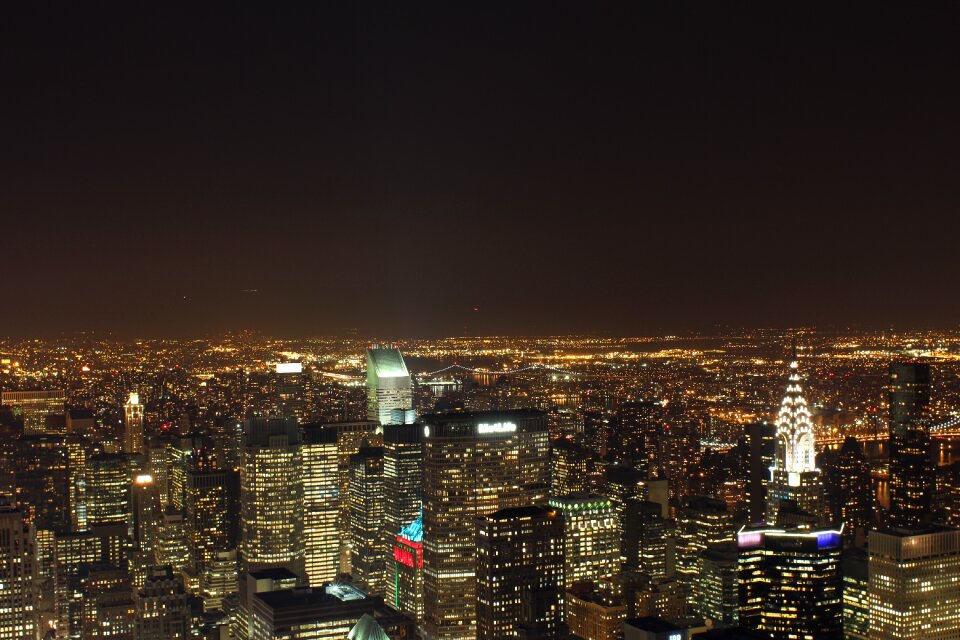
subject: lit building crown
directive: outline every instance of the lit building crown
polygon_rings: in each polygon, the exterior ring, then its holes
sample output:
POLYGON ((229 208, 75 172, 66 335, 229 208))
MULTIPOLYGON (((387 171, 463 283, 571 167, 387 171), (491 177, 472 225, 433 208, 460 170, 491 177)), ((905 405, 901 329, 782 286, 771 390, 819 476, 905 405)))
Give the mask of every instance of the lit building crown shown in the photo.
POLYGON ((811 414, 802 390, 798 369, 798 362, 794 359, 790 364, 790 374, 787 387, 776 422, 777 432, 777 458, 775 462, 776 468, 791 473, 801 473, 815 471, 815 441, 811 414))

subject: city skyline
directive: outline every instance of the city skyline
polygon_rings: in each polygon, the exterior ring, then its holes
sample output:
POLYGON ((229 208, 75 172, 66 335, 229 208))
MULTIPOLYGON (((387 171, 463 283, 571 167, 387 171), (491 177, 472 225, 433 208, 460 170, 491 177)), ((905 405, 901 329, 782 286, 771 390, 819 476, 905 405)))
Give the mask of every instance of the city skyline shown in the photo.
POLYGON ((93 5, 89 3, 16 3, 0 19, 0 121, 0 251, 5 269, 0 333, 0 640, 883 640, 960 639, 960 319, 956 152, 960 148, 957 13, 951 6, 561 3, 345 3, 93 5))

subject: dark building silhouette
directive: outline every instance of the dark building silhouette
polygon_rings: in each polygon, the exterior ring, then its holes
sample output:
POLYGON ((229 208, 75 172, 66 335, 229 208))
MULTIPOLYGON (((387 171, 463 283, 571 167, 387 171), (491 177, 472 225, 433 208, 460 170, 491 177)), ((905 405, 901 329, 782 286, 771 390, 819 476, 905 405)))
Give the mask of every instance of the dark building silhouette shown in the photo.
POLYGON ((934 470, 929 462, 930 442, 929 424, 930 412, 929 408, 931 379, 929 364, 914 362, 891 363, 889 377, 890 432, 890 479, 889 483, 890 505, 890 523, 892 527, 908 528, 921 526, 929 521, 934 481, 934 470))

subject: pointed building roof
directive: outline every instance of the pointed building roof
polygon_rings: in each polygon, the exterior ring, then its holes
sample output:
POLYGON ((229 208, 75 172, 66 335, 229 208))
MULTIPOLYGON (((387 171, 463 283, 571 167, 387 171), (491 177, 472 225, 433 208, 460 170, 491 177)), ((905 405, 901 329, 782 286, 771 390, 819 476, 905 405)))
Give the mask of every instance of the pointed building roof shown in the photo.
POLYGON ((777 466, 788 472, 803 472, 815 470, 814 430, 809 409, 801 387, 797 361, 794 357, 789 366, 790 372, 787 387, 776 422, 778 443, 778 454, 782 453, 782 459, 776 461, 777 466))
POLYGON ((390 640, 389 637, 382 628, 370 614, 365 613, 347 635, 347 640, 390 640))
POLYGON ((407 525, 400 529, 399 536, 409 541, 409 542, 418 543, 423 541, 422 508, 417 518, 407 525))

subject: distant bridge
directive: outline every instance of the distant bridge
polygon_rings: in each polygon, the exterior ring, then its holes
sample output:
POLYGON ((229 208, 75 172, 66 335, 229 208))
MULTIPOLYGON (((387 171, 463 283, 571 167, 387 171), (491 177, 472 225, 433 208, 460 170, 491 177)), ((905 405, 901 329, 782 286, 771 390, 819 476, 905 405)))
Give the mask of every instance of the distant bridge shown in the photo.
POLYGON ((423 376, 431 376, 455 370, 458 370, 475 374, 486 375, 511 375, 530 371, 539 370, 554 372, 564 375, 580 375, 576 372, 568 371, 547 365, 537 363, 530 366, 507 370, 494 370, 473 368, 458 364, 454 364, 436 371, 420 374, 423 376))

